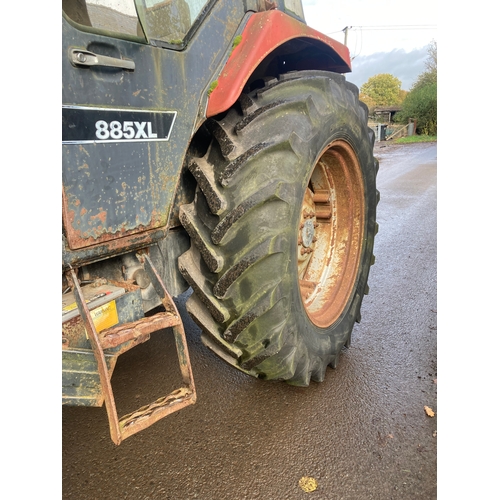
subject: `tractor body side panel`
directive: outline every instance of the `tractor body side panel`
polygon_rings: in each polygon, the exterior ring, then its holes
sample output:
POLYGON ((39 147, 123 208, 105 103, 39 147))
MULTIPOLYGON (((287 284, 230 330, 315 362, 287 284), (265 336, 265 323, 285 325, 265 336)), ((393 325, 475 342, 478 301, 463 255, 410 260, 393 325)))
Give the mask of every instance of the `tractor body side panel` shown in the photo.
POLYGON ((151 234, 166 226, 187 147, 196 124, 206 107, 206 89, 214 72, 218 70, 228 51, 235 32, 245 14, 243 4, 227 1, 217 2, 184 51, 177 51, 81 30, 64 18, 62 28, 62 71, 63 135, 62 180, 63 218, 65 230, 65 260, 76 266, 80 258, 72 258, 72 252, 89 255, 89 249, 96 248, 100 258, 107 254, 115 254, 129 247, 132 239, 135 245, 152 242, 151 234), (134 70, 98 66, 88 67, 71 64, 71 52, 75 49, 135 62, 134 70))

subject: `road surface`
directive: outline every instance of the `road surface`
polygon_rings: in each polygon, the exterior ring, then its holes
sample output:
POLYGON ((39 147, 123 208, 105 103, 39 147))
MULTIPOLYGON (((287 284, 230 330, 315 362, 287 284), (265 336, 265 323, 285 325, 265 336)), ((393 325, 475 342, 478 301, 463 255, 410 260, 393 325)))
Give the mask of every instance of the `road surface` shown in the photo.
MULTIPOLYGON (((376 145, 375 154, 381 160, 377 182, 381 195, 377 217, 380 229, 375 241, 376 260, 369 277, 370 292, 362 304, 362 322, 354 327, 351 349, 344 350, 337 370, 328 368, 325 381, 303 388, 253 379, 225 364, 200 343, 198 327, 183 313, 199 402, 167 418, 116 446, 110 440, 105 408, 62 408, 62 492, 64 500, 117 499, 289 500, 432 499, 437 497, 437 396, 436 199, 437 143, 379 147, 384 143, 376 145), (307 494, 298 485, 304 475, 317 480, 317 490, 307 494), (425 405, 436 413, 434 417, 426 415, 425 405)), ((171 335, 157 334, 148 342, 120 357, 113 379, 119 415, 171 391, 166 385, 176 360, 171 335)), ((177 301, 181 309, 187 293, 177 301)))

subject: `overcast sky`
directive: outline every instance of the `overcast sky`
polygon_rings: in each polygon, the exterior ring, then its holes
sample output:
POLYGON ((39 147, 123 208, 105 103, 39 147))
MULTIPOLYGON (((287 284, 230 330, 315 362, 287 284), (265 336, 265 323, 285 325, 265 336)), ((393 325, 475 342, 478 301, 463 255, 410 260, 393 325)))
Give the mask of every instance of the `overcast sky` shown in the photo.
POLYGON ((307 24, 344 44, 345 38, 344 28, 348 27, 347 34, 347 45, 351 53, 353 73, 346 75, 347 79, 360 87, 364 83, 372 76, 382 73, 389 73, 400 79, 404 90, 409 90, 419 74, 424 71, 428 45, 433 39, 437 41, 437 0, 419 0, 418 4, 396 0, 319 0, 303 0, 304 11, 307 24))

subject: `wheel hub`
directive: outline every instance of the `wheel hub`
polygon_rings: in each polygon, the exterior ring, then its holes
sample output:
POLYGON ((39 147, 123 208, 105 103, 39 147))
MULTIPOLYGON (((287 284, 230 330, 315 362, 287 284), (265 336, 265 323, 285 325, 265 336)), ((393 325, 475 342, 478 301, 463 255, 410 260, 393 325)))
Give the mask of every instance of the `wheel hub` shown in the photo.
POLYGON ((310 219, 305 221, 304 226, 302 230, 302 245, 304 248, 308 248, 312 245, 314 237, 315 232, 314 225, 313 221, 310 219))
POLYGON ((298 272, 302 301, 309 318, 317 327, 328 327, 339 318, 352 294, 357 277, 364 230, 364 193, 362 177, 359 162, 351 146, 346 141, 338 140, 329 145, 321 154, 314 168, 302 202, 301 216, 298 234, 298 272))

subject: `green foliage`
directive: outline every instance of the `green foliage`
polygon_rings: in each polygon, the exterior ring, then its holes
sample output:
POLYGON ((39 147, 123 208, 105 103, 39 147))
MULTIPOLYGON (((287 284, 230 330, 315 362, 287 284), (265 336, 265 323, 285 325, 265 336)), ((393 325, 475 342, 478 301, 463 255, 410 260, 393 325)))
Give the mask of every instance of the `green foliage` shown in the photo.
POLYGON ((395 121, 402 123, 406 123, 411 119, 417 121, 417 134, 437 135, 437 45, 435 41, 432 41, 428 50, 429 58, 426 63, 426 71, 420 74, 407 96, 402 105, 402 110, 395 117, 395 121))
POLYGON ((216 89, 218 85, 218 81, 212 81, 210 85, 208 90, 208 94, 210 97, 210 94, 216 89))
POLYGON ((436 142, 437 140, 437 136, 423 135, 414 135, 410 136, 404 137, 394 140, 395 145, 396 144, 407 144, 411 143, 432 142, 436 142))
POLYGON ((396 116, 398 122, 405 123, 412 119, 417 121, 417 128, 416 132, 429 135, 433 135, 437 134, 437 83, 432 84, 427 84, 410 91, 403 104, 402 109, 396 116))
POLYGON ((242 39, 242 35, 239 35, 235 37, 233 41, 232 46, 231 52, 241 43, 242 39))
MULTIPOLYGON (((361 86, 360 90, 360 94, 370 99, 370 103, 373 103, 373 106, 387 106, 396 105, 401 103, 401 81, 396 77, 390 74, 378 74, 368 79, 366 83, 361 86)), ((370 108, 370 104, 366 103, 370 108)))
POLYGON ((239 35, 235 37, 233 41, 232 46, 234 48, 240 44, 242 40, 242 35, 239 35))

